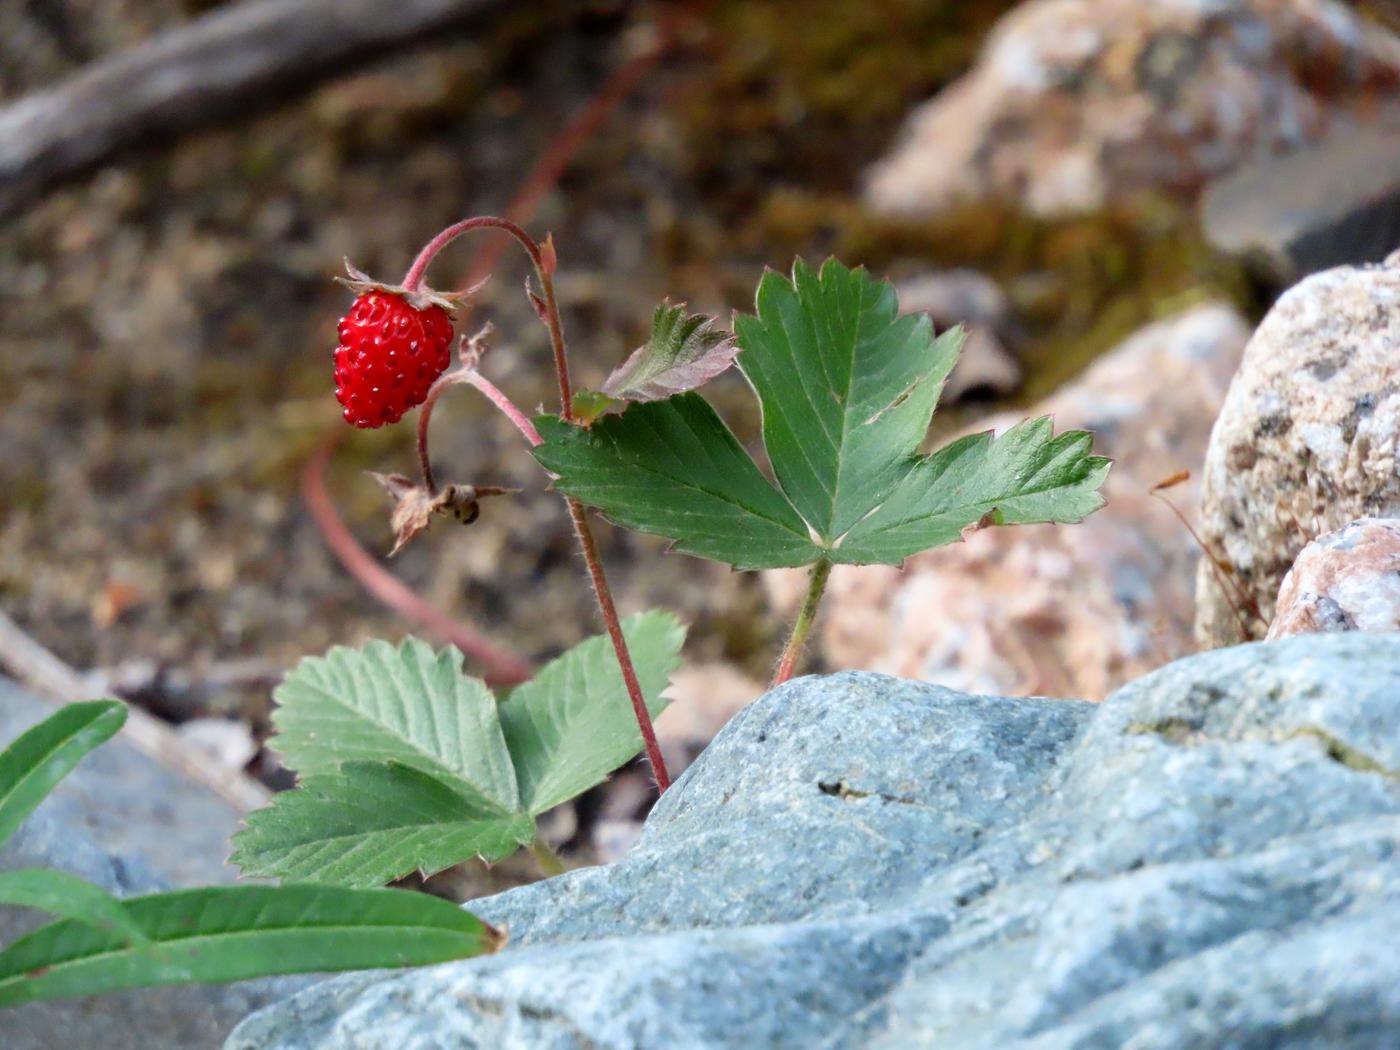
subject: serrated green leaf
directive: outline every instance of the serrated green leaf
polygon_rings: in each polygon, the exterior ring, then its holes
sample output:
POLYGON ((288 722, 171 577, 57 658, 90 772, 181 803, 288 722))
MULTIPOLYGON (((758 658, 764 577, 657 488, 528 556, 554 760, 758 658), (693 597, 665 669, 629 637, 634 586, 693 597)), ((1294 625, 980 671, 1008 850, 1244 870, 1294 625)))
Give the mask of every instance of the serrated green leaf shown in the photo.
POLYGON ((671 538, 678 550, 752 569, 802 565, 820 555, 802 518, 761 472, 711 407, 698 394, 688 393, 664 401, 635 405, 622 415, 604 418, 589 428, 576 427, 548 415, 534 421, 545 443, 533 450, 538 461, 556 476, 556 488, 600 510, 618 525, 671 538))
POLYGON ((424 894, 395 890, 357 890, 334 887, 297 885, 280 887, 244 886, 183 890, 128 899, 121 902, 131 922, 150 942, 128 946, 123 934, 67 919, 42 927, 0 950, 0 1006, 99 993, 135 987, 184 983, 217 983, 270 975, 423 965, 463 958, 498 950, 504 935, 450 902, 424 894))
POLYGON ((24 869, 0 873, 0 903, 40 910, 64 917, 78 920, 105 930, 117 931, 125 935, 128 942, 146 940, 145 934, 129 917, 119 900, 100 887, 68 873, 56 870, 24 869))
MULTIPOLYGON (((546 666, 530 681, 516 688, 500 707, 506 740, 516 765, 522 804, 534 816, 575 796, 597 784, 640 751, 643 743, 615 655, 607 635, 582 642, 546 666)), ((685 630, 670 614, 650 612, 626 618, 622 626, 649 711, 656 716, 667 705, 661 694, 679 661, 685 630)))
POLYGON ((249 815, 245 829, 235 835, 233 859, 246 877, 271 877, 352 887, 379 887, 415 871, 428 876, 478 854, 490 862, 507 855, 534 838, 534 821, 526 814, 503 816, 474 810, 471 802, 440 780, 399 763, 351 762, 336 773, 308 776, 297 789, 277 794, 270 805, 249 815))
POLYGON ((273 694, 280 705, 272 717, 278 732, 272 746, 303 776, 334 772, 348 761, 399 762, 449 784, 479 810, 504 815, 516 814, 520 808, 513 766, 501 732, 495 697, 480 680, 463 674, 461 653, 452 646, 437 652, 420 640, 410 638, 397 648, 384 641, 372 641, 358 651, 338 646, 321 658, 303 659, 273 694))
POLYGON ((0 844, 4 843, 56 785, 90 751, 113 736, 126 721, 126 705, 116 701, 94 701, 67 705, 14 740, 0 755, 0 844))
POLYGON ((817 561, 897 564, 909 555, 957 539, 969 525, 1078 521, 1103 503, 1098 493, 1109 462, 1090 453, 1090 435, 1074 432, 1053 436, 1048 420, 1022 424, 993 442, 989 435, 964 439, 929 457, 918 454, 943 384, 963 341, 958 328, 935 338, 927 317, 900 317, 892 286, 829 259, 818 274, 799 259, 790 278, 767 272, 757 294, 757 315, 738 317, 739 365, 761 401, 764 439, 779 485, 771 485, 709 406, 693 394, 635 407, 583 430, 549 417, 536 422, 545 441, 534 453, 562 491, 600 510, 619 525, 671 538, 676 549, 751 569, 804 565, 817 561))
POLYGON ((857 524, 830 554, 833 561, 851 563, 895 563, 914 553, 957 540, 964 529, 979 522, 986 514, 995 513, 995 524, 1068 523, 1078 521, 1104 504, 1099 491, 1111 465, 1107 459, 1089 454, 1093 436, 1080 430, 1054 435, 1049 416, 1019 423, 995 439, 990 432, 968 436, 919 461, 903 482, 876 511, 857 524))
POLYGON ((737 352, 732 335, 714 329, 715 318, 688 313, 685 304, 675 305, 664 303, 654 311, 650 340, 607 378, 600 393, 615 399, 640 402, 659 400, 694 389, 725 371, 732 363, 737 352))
POLYGON ((909 474, 912 458, 926 433, 944 381, 957 358, 963 340, 962 329, 952 329, 935 340, 930 320, 924 315, 900 316, 893 286, 829 259, 818 274, 799 259, 790 280, 771 270, 762 277, 757 294, 757 316, 741 315, 735 321, 740 347, 739 365, 763 404, 763 439, 781 488, 827 547, 880 504, 909 474))

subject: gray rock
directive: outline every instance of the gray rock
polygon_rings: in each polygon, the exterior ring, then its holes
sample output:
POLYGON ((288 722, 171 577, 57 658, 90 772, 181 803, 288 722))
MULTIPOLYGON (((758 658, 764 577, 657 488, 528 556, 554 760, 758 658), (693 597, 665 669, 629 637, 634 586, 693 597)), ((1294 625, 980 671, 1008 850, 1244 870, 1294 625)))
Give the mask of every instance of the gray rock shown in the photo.
POLYGON ((1381 262, 1400 242, 1400 113, 1393 108, 1383 118, 1362 124, 1343 124, 1320 142, 1284 157, 1262 157, 1209 185, 1201 203, 1202 223, 1207 238, 1220 250, 1245 257, 1266 279, 1279 287, 1293 283, 1302 276, 1338 265, 1381 262))
POLYGON ((1398 252, 1379 267, 1336 268, 1307 278, 1280 297, 1251 339, 1211 434, 1203 475, 1199 529, 1205 547, 1232 570, 1234 583, 1225 585, 1210 560, 1202 558, 1198 567, 1195 635, 1201 646, 1214 647, 1265 636, 1284 575, 1309 541, 1361 517, 1400 517, 1400 471, 1396 468, 1400 431, 1400 256, 1398 252))
POLYGON ((230 1037, 225 1050, 446 1050, 450 1048, 859 1047, 1073 1048, 1286 1047, 1374 1048, 1395 1041, 1400 1025, 1400 715, 1400 639, 1355 634, 1307 636, 1190 657, 1130 685, 1103 704, 978 697, 862 672, 799 680, 772 692, 738 715, 655 809, 640 844, 627 858, 475 903, 481 915, 510 925, 513 945, 497 956, 412 972, 334 979, 250 1018, 230 1037))
POLYGON ((1400 631, 1400 519, 1364 518, 1318 538, 1305 547, 1283 581, 1268 639, 1310 632, 1347 631, 1389 632, 1400 631))
MULTIPOLYGON (((226 864, 228 837, 237 827, 238 813, 206 789, 158 765, 117 738, 91 753, 70 773, 0 851, 0 870, 41 867, 69 871, 124 896, 183 886, 231 882, 237 871, 226 864)), ((84 999, 32 1004, 0 1012, 0 1046, 7 1050, 70 1050, 86 1046, 114 1050, 189 1050, 216 1046, 243 1015, 305 984, 300 980, 247 982, 231 986, 145 989, 84 999)), ((56 710, 0 678, 0 747, 56 710)), ((38 913, 5 907, 0 908, 0 943, 7 943, 45 921, 38 913)))

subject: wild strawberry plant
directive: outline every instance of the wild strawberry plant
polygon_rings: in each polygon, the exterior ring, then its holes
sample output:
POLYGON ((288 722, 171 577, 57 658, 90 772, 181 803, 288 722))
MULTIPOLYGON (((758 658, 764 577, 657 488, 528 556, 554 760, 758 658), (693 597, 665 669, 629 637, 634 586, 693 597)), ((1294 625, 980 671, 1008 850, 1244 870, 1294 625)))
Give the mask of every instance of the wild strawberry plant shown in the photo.
POLYGON ((584 508, 596 508, 618 525, 668 537, 676 550, 748 569, 811 566, 811 584, 774 680, 791 677, 833 564, 892 563, 987 525, 1076 521, 1097 508, 1108 461, 1091 454, 1087 432, 1053 433, 1049 419, 1026 422, 999 436, 973 434, 927 456, 918 451, 964 336, 958 328, 936 336, 926 316, 901 316, 892 286, 830 259, 817 272, 799 259, 790 278, 769 271, 759 284, 756 315, 739 315, 734 335, 670 302, 656 308, 650 340, 626 359, 597 391, 574 391, 554 289, 555 249, 505 220, 485 217, 451 226, 424 248, 399 286, 377 284, 352 270, 357 299, 341 328, 335 375, 346 420, 361 427, 390 422, 417 403, 420 477, 378 476, 394 499, 395 551, 444 513, 474 521, 482 498, 505 490, 436 480, 427 444, 431 414, 441 392, 453 383, 474 386, 513 422, 566 501, 608 632, 566 653, 502 698, 461 670, 462 655, 411 640, 396 648, 381 642, 304 661, 278 691, 275 746, 303 778, 237 835, 234 858, 247 874, 369 888, 416 871, 430 874, 475 855, 491 861, 534 842, 537 816, 593 786, 644 748, 662 791, 669 782, 651 724, 684 638, 679 623, 656 611, 619 621, 584 508), (427 266, 454 237, 478 229, 503 229, 519 242, 534 263, 536 286, 526 292, 550 337, 559 389, 560 412, 529 419, 483 373, 485 336, 462 340, 456 368, 443 366, 438 314, 455 304, 423 284, 427 266), (707 401, 693 391, 736 362, 760 400, 771 481, 707 401))
MULTIPOLYGON (((832 259, 816 271, 799 259, 789 277, 768 271, 758 285, 756 314, 737 316, 733 335, 669 302, 655 310, 651 337, 595 391, 574 391, 554 285, 556 251, 506 220, 483 216, 450 226, 423 248, 400 285, 379 284, 351 270, 356 302, 341 324, 334 378, 346 421, 361 428, 391 424, 416 406, 420 478, 378 476, 394 499, 395 551, 445 514, 470 523, 497 487, 438 482, 428 452, 429 421, 441 392, 455 383, 475 387, 512 421, 565 500, 607 633, 581 643, 502 696, 463 671, 461 653, 410 639, 396 647, 381 641, 304 660, 277 689, 274 746, 302 777, 236 835, 234 859, 247 875, 288 880, 283 886, 217 887, 122 900, 61 872, 12 872, 0 876, 0 902, 40 908, 62 917, 0 951, 0 1005, 156 983, 232 980, 262 974, 418 964, 496 950, 503 935, 444 901, 378 887, 415 871, 430 874, 477 855, 491 861, 529 844, 548 866, 558 864, 535 834, 539 814, 580 794, 644 750, 661 791, 670 783, 652 725, 685 634, 673 616, 655 611, 620 619, 592 535, 589 507, 624 527, 668 537, 677 551, 748 569, 809 566, 811 583, 774 676, 778 684, 793 674, 834 564, 889 564, 992 525, 1076 521, 1098 508, 1109 461, 1092 454, 1089 433, 1054 433, 1048 417, 954 441, 929 455, 919 451, 964 335, 956 328, 936 336, 927 317, 900 315, 893 287, 832 259), (468 231, 502 229, 523 246, 535 269, 529 300, 548 332, 559 390, 559 413, 530 418, 482 373, 485 337, 463 338, 453 367, 449 311, 472 292, 445 296, 425 286, 426 269, 443 247, 468 231), (696 388, 736 363, 759 400, 769 477, 696 388)), ((0 842, 86 752, 115 732, 125 714, 119 703, 70 706, 0 754, 0 842)))

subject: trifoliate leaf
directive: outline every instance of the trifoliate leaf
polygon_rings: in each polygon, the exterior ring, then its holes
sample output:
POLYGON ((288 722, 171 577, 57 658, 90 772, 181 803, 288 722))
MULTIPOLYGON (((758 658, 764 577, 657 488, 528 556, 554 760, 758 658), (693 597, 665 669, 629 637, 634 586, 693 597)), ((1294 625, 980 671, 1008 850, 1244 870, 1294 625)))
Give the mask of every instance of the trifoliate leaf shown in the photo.
POLYGON ((246 828, 235 835, 233 860, 247 877, 272 877, 353 887, 381 886, 416 871, 429 876, 476 855, 490 862, 510 854, 534 836, 534 821, 525 813, 507 816, 481 811, 445 782, 399 763, 350 762, 338 772, 307 777, 297 789, 276 795, 271 805, 249 815, 246 828))
MULTIPOLYGON (((500 706, 506 741, 515 762, 523 808, 536 815, 593 787, 641 751, 642 740, 612 645, 605 635, 585 641, 546 666, 530 681, 516 688, 500 706)), ((667 705, 661 694, 679 663, 685 631, 670 614, 651 612, 628 617, 622 625, 650 714, 657 715, 667 705)))
POLYGON ((557 476, 556 488, 600 510, 618 524, 671 538, 676 549, 748 568, 795 566, 817 561, 897 564, 910 554, 957 539, 967 526, 1079 520, 1103 503, 1097 492, 1108 470, 1108 461, 1090 454, 1091 437, 1082 431, 1053 436, 1048 419, 1018 426, 993 442, 989 434, 964 439, 929 457, 918 454, 942 386, 963 341, 959 328, 935 338, 927 317, 901 317, 891 285, 829 259, 818 274, 799 260, 790 279, 770 271, 759 284, 756 315, 738 317, 739 365, 762 403, 764 440, 779 486, 769 483, 708 404, 693 393, 628 409, 623 415, 599 420, 586 430, 547 417, 536 422, 545 443, 534 451, 538 461, 557 476))
POLYGON ((348 761, 400 762, 448 784, 480 810, 507 816, 520 811, 513 765, 500 728, 496 699, 483 682, 462 673, 462 654, 451 646, 436 653, 421 640, 409 639, 397 648, 384 641, 372 641, 359 651, 336 646, 322 658, 303 659, 274 693, 279 705, 272 718, 278 733, 272 743, 290 767, 303 776, 334 772, 348 761))
MULTIPOLYGON (((426 644, 411 639, 398 649, 378 641, 356 651, 337 647, 321 659, 304 660, 277 691, 275 746, 303 777, 299 788, 277 795, 270 806, 251 815, 236 837, 234 860, 247 875, 360 887, 380 885, 417 870, 429 875, 475 855, 494 861, 532 840, 536 815, 582 792, 634 757, 643 745, 611 641, 604 635, 589 639, 560 656, 499 704, 483 683, 461 673, 461 655, 452 647, 435 654, 426 644)), ((678 662, 684 631, 672 616, 653 612, 630 617, 622 625, 649 710, 657 714, 665 704, 660 695, 678 662)))

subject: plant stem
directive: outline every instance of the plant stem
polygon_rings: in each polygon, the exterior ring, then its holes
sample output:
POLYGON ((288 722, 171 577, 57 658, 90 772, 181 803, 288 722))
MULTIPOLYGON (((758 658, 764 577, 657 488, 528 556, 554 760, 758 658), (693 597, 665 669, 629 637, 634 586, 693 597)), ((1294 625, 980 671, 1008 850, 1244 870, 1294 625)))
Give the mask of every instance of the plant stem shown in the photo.
POLYGON ((558 855, 538 834, 533 840, 530 846, 530 850, 545 877, 554 877, 565 873, 567 869, 558 855))
POLYGON ((481 391, 512 423, 533 447, 542 444, 543 440, 532 423, 504 392, 474 369, 459 368, 443 374, 430 388, 420 409, 417 426, 417 449, 424 486, 431 495, 436 495, 437 488, 429 456, 428 428, 435 403, 446 388, 458 384, 470 385, 481 391))
POLYGON ((798 659, 802 652, 811 629, 832 568, 832 563, 823 558, 812 565, 807 592, 782 655, 770 688, 775 687, 791 679, 798 659))
MULTIPOLYGON (((659 792, 663 793, 669 788, 670 780, 611 593, 584 506, 570 496, 566 498, 578 542, 586 563, 597 601, 617 658, 659 792)), ((561 415, 568 421, 577 422, 572 409, 572 392, 564 338, 552 275, 541 262, 537 260, 537 274, 540 281, 545 309, 545 320, 553 350, 561 400, 561 415)))
POLYGON ((567 498, 572 521, 593 585, 596 597, 624 679, 659 793, 663 793, 670 787, 670 779, 621 626, 584 508, 576 499, 567 498))
MULTIPOLYGON (((421 250, 403 279, 403 288, 415 292, 421 285, 427 269, 437 254, 458 237, 474 229, 493 228, 506 232, 519 242, 531 258, 541 290, 542 320, 548 330, 561 399, 561 415, 567 422, 578 423, 572 408, 572 390, 563 331, 553 280, 553 254, 547 266, 543 249, 522 228, 510 220, 491 216, 468 218, 444 229, 421 250)), ((667 790, 670 781, 595 542, 584 507, 572 498, 565 498, 601 613, 617 658, 659 792, 667 790)), ((535 446, 542 442, 530 423, 498 388, 470 369, 451 381, 464 381, 476 386, 501 409, 535 446)), ((418 452, 426 486, 431 490, 434 486, 427 448, 427 428, 433 402, 448 383, 438 380, 420 414, 418 429, 418 452)))
POLYGON ((435 257, 449 244, 467 232, 478 229, 498 229, 507 233, 520 243, 531 259, 538 272, 543 269, 543 260, 539 246, 519 225, 508 219, 494 216, 478 216, 463 220, 444 229, 422 248, 402 281, 403 288, 409 292, 417 291, 421 285, 427 269, 435 257))
POLYGON ((561 414, 567 421, 576 422, 572 405, 572 389, 562 327, 553 282, 553 276, 545 270, 544 266, 537 262, 537 272, 541 283, 546 311, 545 322, 549 333, 561 398, 561 414))

